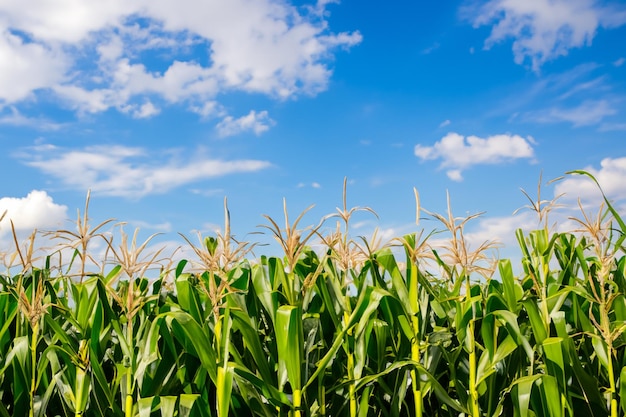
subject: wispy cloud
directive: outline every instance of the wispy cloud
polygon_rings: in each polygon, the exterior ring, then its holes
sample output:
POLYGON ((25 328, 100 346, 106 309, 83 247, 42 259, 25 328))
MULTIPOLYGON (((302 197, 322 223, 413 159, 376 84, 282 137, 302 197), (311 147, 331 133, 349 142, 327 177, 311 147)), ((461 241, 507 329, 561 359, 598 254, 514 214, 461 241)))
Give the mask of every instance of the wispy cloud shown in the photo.
POLYGON ((167 233, 172 231, 172 226, 170 222, 158 223, 149 223, 142 220, 133 220, 128 222, 135 228, 139 228, 143 230, 153 230, 157 232, 167 233))
POLYGON ((617 131, 626 131, 626 123, 602 123, 598 129, 600 132, 617 131))
POLYGON ((301 182, 296 186, 299 188, 305 188, 309 187, 312 188, 317 189, 321 188, 321 184, 317 182, 307 183, 301 182))
POLYGON ((56 123, 44 118, 34 117, 29 117, 23 114, 14 106, 10 106, 8 113, 0 114, 0 125, 24 126, 33 128, 39 130, 49 130, 49 131, 61 129, 64 126, 60 123, 56 123))
POLYGON ((237 118, 230 116, 226 116, 217 124, 216 128, 220 137, 226 137, 236 135, 245 132, 250 131, 257 135, 259 135, 266 131, 276 123, 269 117, 269 116, 267 111, 255 112, 257 111, 252 110, 247 115, 237 118))
POLYGON ((465 137, 456 133, 450 133, 431 146, 415 145, 414 154, 423 161, 441 159, 441 168, 448 168, 447 173, 448 177, 455 181, 462 181, 462 170, 474 165, 497 164, 517 159, 534 157, 533 145, 534 141, 531 137, 525 138, 518 135, 496 135, 485 138, 474 136, 465 137))
POLYGON ((575 127, 594 125, 603 121, 606 117, 614 115, 618 112, 612 103, 607 100, 586 100, 577 106, 568 108, 564 107, 554 107, 537 111, 531 112, 526 115, 526 119, 542 123, 570 122, 575 127))
POLYGON ((442 128, 447 126, 451 124, 451 121, 448 119, 445 120, 439 124, 439 127, 442 128))
POLYGON ((492 25, 490 36, 485 41, 485 49, 490 49, 493 45, 513 38, 513 51, 516 64, 522 64, 530 60, 532 68, 536 71, 546 62, 568 54, 570 49, 590 45, 599 27, 608 28, 618 27, 626 23, 626 7, 618 2, 610 4, 600 3, 593 0, 491 0, 479 6, 464 9, 463 13, 476 27, 488 25, 492 25))
POLYGON ((436 42, 432 45, 422 50, 422 54, 426 55, 430 54, 440 48, 440 43, 438 42, 436 42))
POLYGON ((137 198, 150 194, 162 194, 180 186, 232 174, 259 171, 272 166, 268 161, 247 159, 231 160, 213 159, 200 153, 187 160, 170 155, 176 153, 171 150, 156 152, 140 148, 117 145, 109 146, 93 146, 82 149, 65 149, 50 145, 40 145, 26 149, 18 156, 26 165, 36 168, 50 177, 60 181, 65 186, 83 191, 90 189, 95 192, 107 195, 137 198))
POLYGON ((616 67, 620 67, 626 62, 626 58, 622 57, 613 62, 613 65, 616 67))

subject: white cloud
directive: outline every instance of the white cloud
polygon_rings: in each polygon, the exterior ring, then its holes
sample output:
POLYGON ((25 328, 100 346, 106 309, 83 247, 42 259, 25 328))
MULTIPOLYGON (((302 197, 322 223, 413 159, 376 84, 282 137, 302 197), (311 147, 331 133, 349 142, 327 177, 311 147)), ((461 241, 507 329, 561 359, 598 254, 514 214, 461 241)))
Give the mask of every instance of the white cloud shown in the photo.
POLYGON ((563 122, 568 122, 572 123, 574 127, 578 127, 592 125, 600 123, 605 117, 617 114, 617 110, 613 106, 608 100, 587 100, 575 107, 569 108, 555 107, 533 112, 528 114, 527 119, 542 123, 563 122))
POLYGON ((220 105, 215 101, 208 101, 201 104, 195 105, 190 107, 190 110, 195 113, 198 114, 204 118, 208 118, 208 117, 220 114, 222 111, 220 105))
POLYGON ((269 129, 275 122, 269 118, 267 111, 258 112, 251 110, 249 114, 236 119, 231 116, 224 117, 216 126, 219 136, 224 137, 232 136, 247 131, 251 131, 258 136, 269 129))
POLYGON ((334 1, 320 1, 313 7, 296 7, 283 0, 231 1, 182 0, 178 2, 151 0, 93 2, 86 0, 32 0, 26 8, 20 0, 5 0, 0 5, 0 103, 17 103, 44 89, 53 93, 79 112, 99 112, 112 108, 129 111, 132 117, 144 117, 155 114, 159 98, 168 103, 183 103, 191 110, 206 115, 209 111, 205 103, 214 101, 218 95, 236 91, 265 94, 282 99, 307 94, 315 94, 326 89, 332 70, 329 64, 336 49, 352 47, 362 41, 359 32, 333 33, 328 26, 326 6, 334 1))
POLYGON ((602 132, 613 131, 626 131, 626 123, 604 123, 602 124, 601 124, 598 130, 602 132))
POLYGON ((472 247, 476 248, 484 242, 489 241, 495 241, 507 247, 516 246, 516 241, 515 230, 520 229, 527 231, 537 229, 539 226, 537 217, 531 211, 524 211, 516 215, 496 217, 481 217, 476 219, 474 223, 469 223, 469 231, 465 233, 465 237, 472 247))
MULTIPOLYGON (((598 181, 607 197, 612 200, 624 200, 626 193, 626 157, 620 157, 618 158, 606 158, 601 161, 599 169, 589 166, 582 169, 592 174, 598 181)), ((585 176, 579 175, 571 175, 556 184, 555 189, 555 195, 565 194, 564 198, 568 200, 575 200, 579 198, 584 201, 596 205, 601 201, 601 195, 596 185, 592 180, 585 176)))
POLYGON ((436 42, 432 45, 422 50, 422 54, 426 55, 430 54, 440 48, 440 43, 438 42, 436 42))
MULTIPOLYGON (((133 198, 139 198, 146 195, 163 193, 183 185, 236 173, 260 171, 271 166, 270 162, 259 160, 230 160, 212 159, 200 154, 189 160, 184 161, 172 155, 165 160, 160 154, 140 148, 133 148, 119 145, 109 146, 93 146, 78 150, 65 150, 52 145, 43 145, 30 148, 18 156, 26 165, 36 168, 67 186, 83 191, 90 189, 96 193, 133 198)), ((165 149, 164 154, 174 153, 165 149)))
POLYGON ((613 65, 616 67, 620 67, 626 62, 626 58, 622 57, 613 62, 613 65))
POLYGON ((447 170, 446 174, 449 178, 450 179, 453 181, 459 182, 463 180, 462 173, 462 171, 458 169, 447 170))
POLYGON ((518 135, 496 135, 485 138, 474 136, 465 137, 455 133, 449 133, 432 146, 416 145, 414 151, 415 155, 423 161, 441 159, 441 168, 449 168, 447 174, 450 179, 457 181, 462 181, 462 170, 473 165, 490 164, 496 164, 523 158, 533 158, 534 154, 533 147, 534 141, 531 137, 523 138, 518 135))
POLYGON ((451 124, 451 121, 448 119, 444 120, 444 121, 440 123, 439 127, 442 128, 447 126, 451 124))
POLYGON ((320 183, 316 182, 308 183, 301 182, 297 184, 297 188, 301 188, 310 187, 315 189, 319 189, 322 187, 320 183))
POLYGON ((134 228, 138 228, 144 230, 154 230, 157 232, 162 232, 166 233, 172 231, 172 226, 170 222, 158 223, 154 223, 156 224, 146 222, 141 220, 133 220, 129 222, 134 228))
POLYGON ((53 122, 44 118, 30 117, 23 114, 14 106, 9 106, 9 114, 0 115, 0 125, 25 126, 31 127, 40 130, 57 130, 61 128, 62 124, 53 122))
POLYGON ((17 232, 31 233, 35 229, 53 228, 61 226, 67 218, 67 206, 56 204, 50 196, 45 191, 33 190, 25 197, 8 197, 0 198, 0 217, 6 210, 6 215, 0 223, 0 238, 11 233, 11 222, 12 220, 17 232))
POLYGON ((570 49, 590 45, 599 27, 610 28, 618 27, 626 23, 626 9, 616 1, 611 5, 604 5, 594 0, 491 0, 480 6, 464 10, 466 15, 476 27, 493 24, 490 35, 485 42, 485 48, 489 49, 495 44, 513 37, 513 51, 516 63, 521 64, 529 60, 534 70, 538 70, 543 63, 561 56, 567 55, 570 49))
POLYGON ((67 61, 61 53, 44 44, 26 41, 10 32, 2 24, 2 14, 0 8, 0 104, 16 102, 30 97, 36 90, 48 87, 62 81, 63 77, 69 66, 67 61))
POLYGON ((138 106, 131 107, 131 112, 134 118, 138 118, 138 119, 151 117, 160 113, 160 109, 154 106, 153 102, 148 101, 141 105, 137 107, 138 106))

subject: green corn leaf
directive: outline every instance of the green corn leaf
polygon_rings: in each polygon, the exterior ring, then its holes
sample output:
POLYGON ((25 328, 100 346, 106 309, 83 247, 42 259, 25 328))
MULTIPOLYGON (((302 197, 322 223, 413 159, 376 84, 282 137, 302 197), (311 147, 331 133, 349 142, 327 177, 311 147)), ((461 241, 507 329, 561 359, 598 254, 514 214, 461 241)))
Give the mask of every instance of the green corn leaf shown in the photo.
POLYGON ((285 393, 281 390, 276 389, 276 388, 260 378, 240 363, 232 362, 228 365, 233 367, 236 374, 237 375, 254 386, 261 391, 262 395, 273 405, 277 407, 286 406, 290 406, 291 402, 285 393))
POLYGON ((509 311, 514 312, 520 311, 518 303, 522 296, 522 288, 516 281, 510 260, 506 259, 504 260, 500 260, 498 264, 499 271, 503 286, 503 295, 507 303, 508 309, 509 311))
POLYGON ((388 248, 379 253, 376 260, 390 273, 392 281, 392 293, 397 296, 398 299, 408 315, 416 314, 419 312, 412 308, 413 303, 411 301, 404 277, 403 277, 392 252, 388 248))
POLYGON ((535 339, 538 344, 542 344, 548 335, 546 329, 546 323, 544 323, 535 300, 533 299, 528 299, 523 301, 524 307, 528 315, 535 339))
POLYGON ((162 417, 169 417, 174 416, 175 411, 178 398, 175 396, 160 396, 159 399, 160 408, 160 412, 162 417))
POLYGON ((179 261, 176 267, 175 272, 175 277, 177 278, 182 275, 183 271, 188 262, 188 261, 184 259, 180 261, 179 261))
POLYGON ((541 378, 541 383, 540 388, 542 401, 543 415, 553 417, 564 417, 564 408, 562 402, 562 393, 559 389, 557 380, 553 376, 547 375, 543 375, 541 378))
POLYGON ((626 414, 626 366, 625 366, 621 368, 620 376, 619 391, 620 399, 620 403, 619 403, 623 413, 626 414))
POLYGON ((604 341, 600 336, 596 335, 590 335, 593 347, 598 359, 604 368, 608 370, 609 364, 609 355, 607 347, 604 341))
POLYGON ((150 417, 151 413, 153 410, 153 405, 156 401, 156 397, 149 397, 145 398, 142 398, 138 399, 136 403, 138 411, 139 417, 150 417))
POLYGON ((558 383, 560 388, 565 391, 566 387, 565 374, 565 364, 563 356, 563 338, 551 337, 545 339, 542 345, 546 361, 546 365, 549 375, 553 376, 558 383))
POLYGON ((492 361, 495 354, 495 350, 497 345, 497 337, 495 321, 495 316, 492 314, 488 314, 482 319, 481 330, 480 328, 483 344, 489 356, 490 361, 492 361))
MULTIPOLYGON (((512 401, 514 406, 514 417, 530 417, 529 410, 529 406, 533 387, 538 380, 543 376, 539 374, 519 378, 513 382, 510 389, 512 401)), ((531 416, 535 416, 534 412, 531 416)))
POLYGON ((373 387, 371 384, 370 386, 366 386, 361 394, 361 398, 359 404, 358 417, 366 417, 368 416, 370 400, 371 398, 373 387))
POLYGON ((303 342, 302 313, 300 308, 295 306, 280 306, 277 311, 275 332, 277 341, 278 357, 279 389, 282 389, 288 379, 293 391, 300 391, 302 387, 302 382, 301 367, 303 356, 303 342))
POLYGON ((197 356, 204 368, 209 374, 211 380, 215 382, 217 378, 217 366, 216 361, 217 357, 213 348, 209 342, 209 338, 202 327, 195 321, 191 315, 182 311, 169 311, 156 317, 154 321, 165 320, 173 333, 175 338, 184 346, 191 348, 193 353, 197 356))
POLYGON ((179 398, 178 417, 190 417, 193 408, 200 395, 198 394, 181 394, 179 398))
POLYGON ((217 381, 216 385, 217 389, 217 406, 218 417, 227 417, 229 412, 234 370, 232 366, 221 367, 221 366, 217 368, 217 381))
POLYGON ((194 318, 196 322, 201 323, 204 321, 204 312, 197 292, 190 281, 191 274, 182 274, 176 278, 176 285, 178 301, 180 307, 194 318))
POLYGON ((404 360, 402 361, 396 361, 383 371, 379 373, 368 375, 358 380, 356 387, 357 391, 369 384, 390 373, 403 368, 410 368, 414 367, 418 373, 420 380, 420 384, 429 384, 433 390, 438 399, 455 410, 461 412, 468 413, 467 409, 458 401, 452 398, 436 378, 425 369, 420 363, 409 360, 404 360))
POLYGON ((270 282, 266 276, 262 265, 253 265, 251 278, 255 293, 264 309, 268 313, 272 323, 275 321, 275 313, 278 308, 278 301, 277 292, 274 291, 270 282))
POLYGON ((256 326, 252 317, 247 316, 243 311, 231 310, 231 314, 233 321, 233 329, 239 332, 242 336, 244 340, 246 349, 250 352, 252 361, 253 360, 262 379, 269 383, 272 382, 276 383, 275 375, 270 369, 266 352, 265 352, 263 342, 260 337, 259 330, 256 326))

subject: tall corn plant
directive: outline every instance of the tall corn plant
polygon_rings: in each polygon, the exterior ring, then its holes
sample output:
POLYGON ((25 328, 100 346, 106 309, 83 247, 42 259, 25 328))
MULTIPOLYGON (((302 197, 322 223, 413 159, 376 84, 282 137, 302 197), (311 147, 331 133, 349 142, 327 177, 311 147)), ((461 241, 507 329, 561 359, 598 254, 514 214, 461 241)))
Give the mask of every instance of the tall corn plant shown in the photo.
POLYGON ((490 264, 486 253, 497 245, 493 242, 483 242, 477 248, 472 250, 464 234, 464 229, 467 222, 478 217, 484 213, 479 213, 463 218, 453 217, 449 194, 447 200, 447 212, 446 216, 436 213, 426 212, 443 224, 450 237, 448 241, 443 244, 443 251, 442 255, 433 249, 434 256, 451 286, 450 297, 456 299, 455 308, 456 314, 453 327, 455 331, 463 352, 467 354, 467 360, 460 355, 459 371, 467 374, 467 380, 457 379, 458 389, 458 394, 472 417, 479 417, 481 413, 479 387, 478 360, 482 346, 478 343, 476 326, 483 318, 483 307, 484 303, 483 294, 479 286, 471 283, 473 276, 478 275, 489 279, 493 272, 493 268, 490 264))
POLYGON ((626 224, 605 194, 594 176, 584 171, 573 171, 569 174, 585 175, 596 184, 606 205, 606 211, 602 205, 595 219, 586 213, 581 205, 582 219, 574 219, 581 227, 580 231, 590 240, 590 255, 585 258, 583 250, 578 251, 579 258, 585 281, 587 291, 585 295, 589 318, 593 326, 593 331, 588 333, 596 355, 606 374, 604 380, 608 385, 605 392, 611 417, 616 417, 621 409, 626 411, 626 391, 624 381, 626 374, 626 367, 622 361, 622 369, 619 376, 615 369, 615 359, 618 359, 618 346, 624 346, 623 334, 626 329, 626 283, 624 279, 624 241, 626 237, 626 224), (617 384, 619 377, 621 385, 618 391, 617 384), (613 229, 613 223, 617 223, 617 229, 613 229))

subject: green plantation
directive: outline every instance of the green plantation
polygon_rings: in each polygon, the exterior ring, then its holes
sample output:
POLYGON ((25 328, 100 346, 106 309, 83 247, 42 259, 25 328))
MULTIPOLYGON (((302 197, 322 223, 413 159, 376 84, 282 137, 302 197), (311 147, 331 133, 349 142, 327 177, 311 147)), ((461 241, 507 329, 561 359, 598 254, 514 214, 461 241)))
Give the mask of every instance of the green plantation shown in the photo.
POLYGON ((148 251, 150 239, 142 244, 121 231, 113 237, 102 232, 107 222, 91 226, 85 209, 74 230, 60 230, 47 235, 62 248, 36 260, 36 233, 25 246, 17 241, 5 256, 12 272, 0 275, 0 416, 424 416, 617 416, 626 413, 626 258, 624 252, 626 225, 608 199, 592 214, 583 209, 572 232, 554 232, 547 218, 553 204, 537 198, 530 205, 540 218, 538 230, 527 233, 518 230, 519 261, 488 262, 492 242, 471 249, 463 232, 468 219, 417 210, 437 220, 444 232, 434 235, 415 233, 384 243, 349 236, 352 214, 369 208, 347 208, 344 191, 344 205, 317 227, 301 227, 303 216, 278 222, 268 217, 264 230, 276 238, 285 253, 279 257, 252 257, 253 244, 236 241, 231 235, 227 209, 223 234, 185 241, 194 254, 193 259, 174 262, 161 252, 148 251), (107 251, 102 260, 88 250, 92 242, 106 243, 107 251), (330 224, 338 224, 333 233, 321 233, 330 224), (156 266, 161 272, 158 278, 149 277, 156 266))

